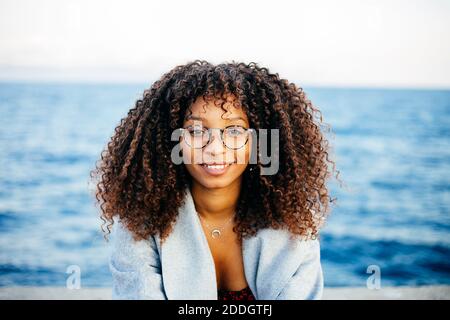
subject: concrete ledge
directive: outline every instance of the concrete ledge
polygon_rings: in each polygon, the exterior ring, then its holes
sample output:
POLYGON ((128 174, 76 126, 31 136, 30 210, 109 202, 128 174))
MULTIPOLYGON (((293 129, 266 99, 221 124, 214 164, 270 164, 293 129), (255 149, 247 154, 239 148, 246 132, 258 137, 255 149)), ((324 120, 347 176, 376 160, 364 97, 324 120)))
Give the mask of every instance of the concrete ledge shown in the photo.
MULTIPOLYGON (((354 288, 348 287, 331 288, 327 287, 324 290, 323 300, 369 300, 386 299, 390 300, 395 299, 408 300, 412 299, 429 300, 446 300, 450 299, 450 285, 437 285, 435 286, 405 287, 388 287, 377 290, 371 290, 361 287, 354 288)), ((107 300, 111 299, 111 288, 84 288, 77 290, 72 290, 62 287, 0 287, 0 300, 14 299, 27 300, 94 300, 107 300)))
POLYGON ((405 286, 397 287, 382 287, 378 290, 370 290, 364 287, 359 287, 353 288, 349 287, 331 288, 325 288, 323 298, 325 300, 381 300, 379 299, 388 300, 446 300, 450 299, 450 285, 435 285, 431 286, 427 286, 409 287, 405 286))

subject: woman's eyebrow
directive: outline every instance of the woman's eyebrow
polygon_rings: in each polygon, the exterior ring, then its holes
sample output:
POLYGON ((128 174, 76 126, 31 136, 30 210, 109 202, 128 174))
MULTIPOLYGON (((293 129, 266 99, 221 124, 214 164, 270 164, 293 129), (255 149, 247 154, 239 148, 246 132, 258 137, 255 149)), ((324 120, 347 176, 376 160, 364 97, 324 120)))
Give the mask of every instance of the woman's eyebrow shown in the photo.
MULTIPOLYGON (((190 115, 186 117, 186 120, 198 120, 202 121, 205 119, 203 118, 198 116, 190 115)), ((245 119, 239 116, 234 116, 236 117, 224 118, 224 119, 228 121, 237 120, 241 120, 245 122, 245 119)))
POLYGON ((235 116, 235 117, 226 118, 226 120, 230 121, 235 120, 241 120, 245 122, 246 120, 243 118, 239 116, 235 116))
POLYGON ((201 117, 190 115, 185 118, 186 122, 188 120, 203 120, 203 118, 201 117))

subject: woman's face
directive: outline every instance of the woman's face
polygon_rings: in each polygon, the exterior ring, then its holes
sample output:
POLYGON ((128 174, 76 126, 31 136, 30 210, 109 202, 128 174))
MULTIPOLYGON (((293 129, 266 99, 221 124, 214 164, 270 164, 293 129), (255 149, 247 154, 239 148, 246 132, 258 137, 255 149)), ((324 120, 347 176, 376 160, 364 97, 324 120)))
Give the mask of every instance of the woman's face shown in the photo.
POLYGON ((241 129, 249 129, 249 123, 247 115, 241 107, 236 108, 233 104, 233 96, 229 96, 223 105, 223 109, 212 101, 206 102, 201 96, 196 100, 191 107, 191 114, 188 115, 183 124, 183 128, 187 128, 181 140, 181 145, 185 166, 195 182, 206 188, 222 188, 227 187, 235 183, 240 183, 240 179, 248 164, 251 147, 251 134, 241 129), (216 129, 210 130, 209 134, 204 132, 210 128, 218 128, 223 129, 228 128, 223 134, 226 143, 222 142, 221 132, 216 129), (232 147, 228 148, 225 144, 232 147))

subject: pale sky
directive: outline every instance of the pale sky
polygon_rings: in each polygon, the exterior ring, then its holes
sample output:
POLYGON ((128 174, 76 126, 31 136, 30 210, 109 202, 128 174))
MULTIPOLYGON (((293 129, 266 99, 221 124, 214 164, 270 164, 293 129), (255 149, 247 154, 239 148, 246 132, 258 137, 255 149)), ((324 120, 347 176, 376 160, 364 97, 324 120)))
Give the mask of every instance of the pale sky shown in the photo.
POLYGON ((142 1, 83 0, 79 1, 47 0, 0 0, 0 80, 11 80, 149 82, 175 66, 196 59, 204 59, 214 63, 234 61, 250 62, 254 61, 285 78, 303 85, 338 86, 422 87, 450 88, 450 0, 396 0, 360 1, 355 0, 267 1, 226 0, 142 1))

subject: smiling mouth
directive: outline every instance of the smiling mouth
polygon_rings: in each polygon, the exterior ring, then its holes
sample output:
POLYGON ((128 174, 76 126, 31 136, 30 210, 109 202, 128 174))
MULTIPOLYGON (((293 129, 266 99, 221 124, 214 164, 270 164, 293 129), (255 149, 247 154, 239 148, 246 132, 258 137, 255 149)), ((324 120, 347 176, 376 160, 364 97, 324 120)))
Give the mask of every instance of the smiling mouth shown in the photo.
POLYGON ((203 167, 210 169, 223 169, 230 166, 236 162, 231 162, 233 163, 224 163, 220 164, 216 163, 207 164, 205 163, 200 165, 203 167))
POLYGON ((207 174, 211 176, 216 176, 224 174, 226 171, 227 173, 228 168, 236 162, 231 162, 233 163, 213 163, 207 164, 205 163, 200 165, 207 174))

